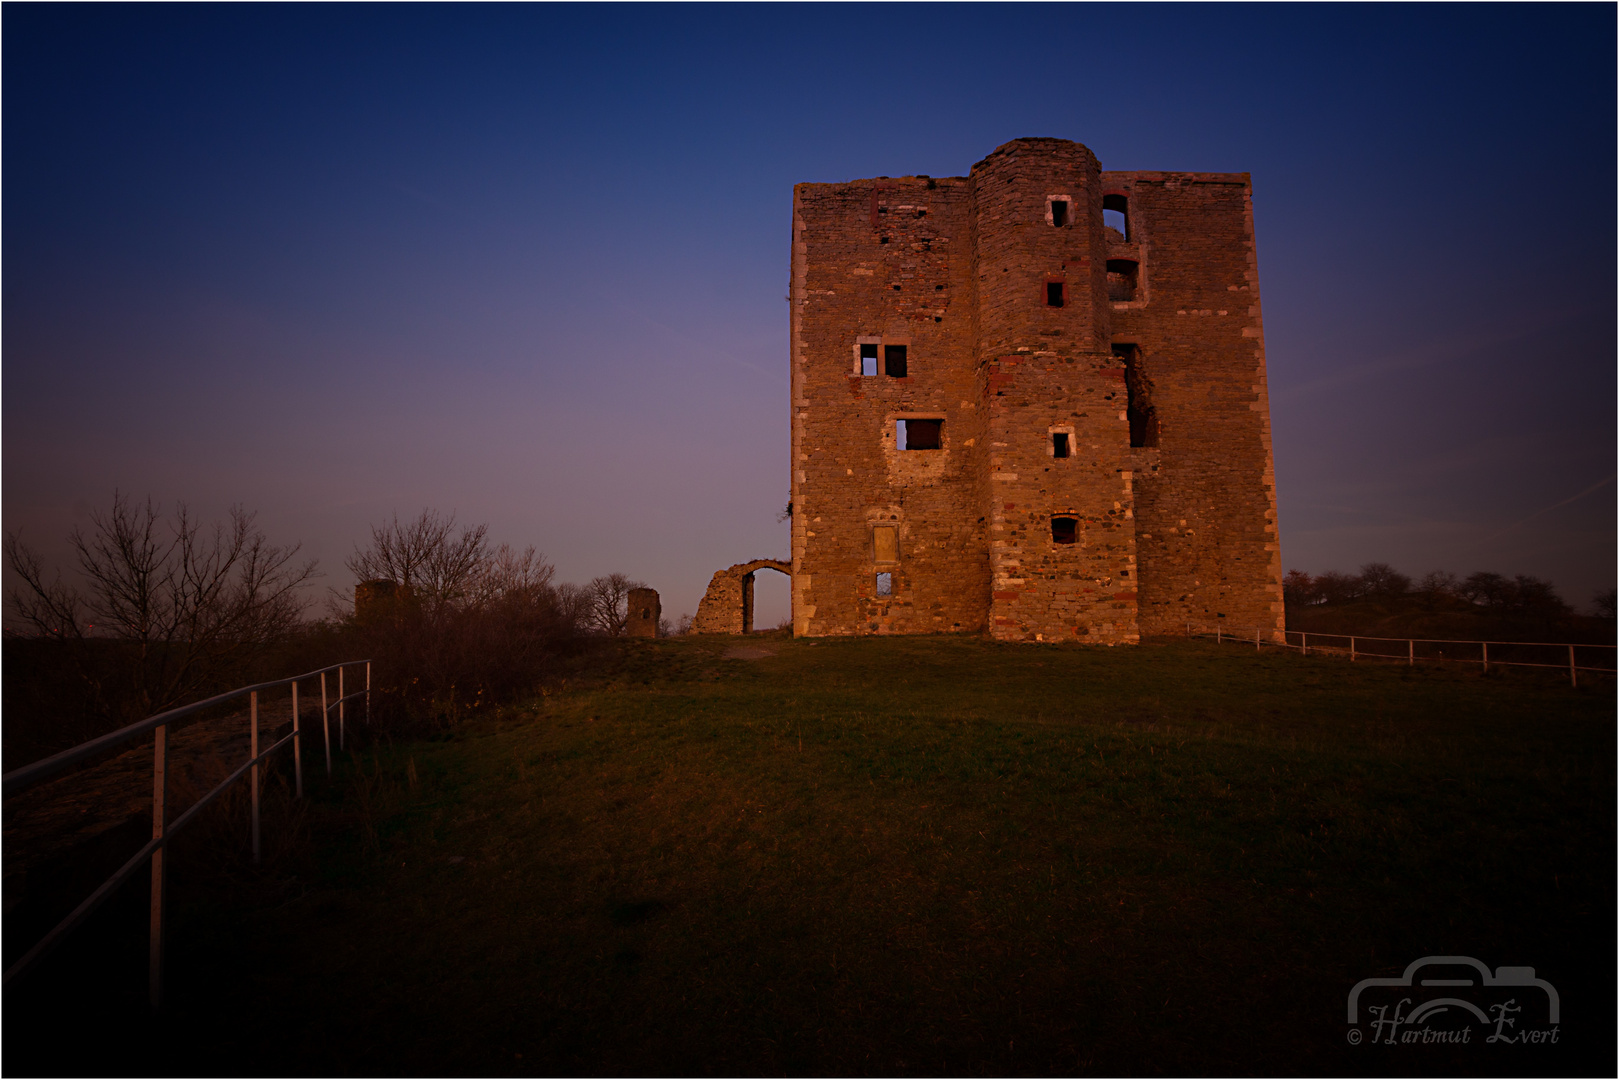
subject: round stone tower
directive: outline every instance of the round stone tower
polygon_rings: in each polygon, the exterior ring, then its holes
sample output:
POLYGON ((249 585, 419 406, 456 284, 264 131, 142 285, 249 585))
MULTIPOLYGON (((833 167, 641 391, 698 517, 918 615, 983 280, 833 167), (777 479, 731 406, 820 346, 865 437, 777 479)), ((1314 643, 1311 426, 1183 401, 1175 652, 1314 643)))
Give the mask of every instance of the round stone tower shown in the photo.
POLYGON ((1052 138, 1022 138, 1004 144, 971 169, 977 267, 978 353, 981 360, 1026 349, 1082 353, 1110 352, 1110 307, 1107 295, 1100 166, 1090 149, 1076 142, 1052 138))

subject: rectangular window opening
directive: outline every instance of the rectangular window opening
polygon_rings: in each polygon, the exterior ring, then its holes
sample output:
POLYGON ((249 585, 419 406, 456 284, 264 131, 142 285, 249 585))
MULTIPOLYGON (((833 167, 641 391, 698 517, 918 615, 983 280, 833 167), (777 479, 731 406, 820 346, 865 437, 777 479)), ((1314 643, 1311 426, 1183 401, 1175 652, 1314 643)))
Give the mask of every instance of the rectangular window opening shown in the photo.
POLYGON ((884 361, 885 373, 888 377, 899 378, 907 377, 908 368, 907 355, 908 347, 904 345, 884 345, 884 361))
POLYGON ((861 376, 876 376, 878 372, 878 344, 861 344, 859 348, 860 352, 861 376))
POLYGON ((1052 434, 1053 444, 1053 457, 1058 458, 1066 458, 1070 457, 1069 436, 1066 432, 1057 432, 1052 434))
POLYGON ((892 526, 879 526, 873 529, 873 554, 875 563, 898 563, 897 528, 892 526))
POLYGON ((876 595, 882 597, 887 597, 892 595, 892 573, 888 572, 884 572, 876 574, 876 595))
POLYGON ((1103 199, 1103 222, 1105 227, 1117 230, 1122 241, 1129 242, 1128 197, 1121 194, 1104 194, 1103 199))
POLYGON ((1053 517, 1051 521, 1053 544, 1075 544, 1077 535, 1077 519, 1072 517, 1053 517))
POLYGON ((1115 302, 1130 302, 1137 299, 1139 266, 1135 260, 1109 259, 1106 263, 1106 277, 1109 300, 1115 302))
POLYGON ((1065 199, 1052 199, 1050 203, 1050 211, 1052 223, 1055 227, 1065 227, 1068 221, 1069 202, 1065 199))
POLYGON ((897 442, 899 450, 936 450, 942 447, 942 419, 905 419, 897 421, 897 442))
POLYGON ((1046 306, 1059 307, 1064 306, 1064 283, 1059 281, 1047 281, 1046 286, 1046 306))

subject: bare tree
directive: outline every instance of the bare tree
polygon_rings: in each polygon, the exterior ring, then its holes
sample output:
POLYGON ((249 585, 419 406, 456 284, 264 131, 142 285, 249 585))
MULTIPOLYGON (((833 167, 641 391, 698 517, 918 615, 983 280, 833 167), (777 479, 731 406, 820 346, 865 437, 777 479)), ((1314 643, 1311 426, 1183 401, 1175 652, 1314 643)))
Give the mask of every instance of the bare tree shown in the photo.
POLYGON ((72 642, 99 640, 123 643, 116 652, 80 650, 80 674, 105 713, 139 717, 169 707, 216 683, 224 671, 257 648, 279 638, 298 625, 305 605, 298 589, 316 575, 316 562, 295 563, 299 546, 272 546, 254 525, 254 514, 232 508, 228 521, 205 531, 182 503, 165 522, 150 498, 142 506, 115 492, 110 514, 94 514, 88 535, 77 528, 69 535, 82 585, 65 583, 59 570, 48 573, 39 556, 9 532, 5 540, 6 557, 21 586, 11 592, 17 615, 34 636, 72 642))
POLYGON ((364 550, 357 548, 345 564, 359 581, 386 580, 404 586, 415 599, 431 608, 465 601, 477 587, 489 561, 485 524, 466 527, 456 537, 454 513, 447 516, 426 508, 416 520, 402 524, 396 515, 386 524, 372 527, 371 546, 364 550))
POLYGON ((647 587, 641 582, 632 580, 619 572, 597 577, 584 587, 587 609, 587 624, 597 632, 609 636, 623 636, 626 627, 628 612, 628 593, 634 589, 647 587))

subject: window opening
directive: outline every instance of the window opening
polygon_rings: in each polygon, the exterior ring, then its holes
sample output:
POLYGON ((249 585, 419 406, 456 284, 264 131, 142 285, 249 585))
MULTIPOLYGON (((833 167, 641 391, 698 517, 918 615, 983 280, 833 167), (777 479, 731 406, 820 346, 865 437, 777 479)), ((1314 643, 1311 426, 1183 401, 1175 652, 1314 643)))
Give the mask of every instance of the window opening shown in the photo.
POLYGON ((1057 432, 1052 434, 1053 442, 1053 457, 1058 458, 1066 458, 1070 457, 1069 438, 1067 432, 1057 432))
POLYGON ((1115 356, 1119 358, 1124 366, 1127 401, 1126 413, 1130 429, 1130 445, 1134 448, 1150 448, 1159 446, 1159 423, 1153 401, 1153 383, 1144 374, 1139 347, 1133 344, 1115 344, 1112 348, 1115 356))
POLYGON ((1116 229, 1124 240, 1128 242, 1130 238, 1127 196, 1120 194, 1104 194, 1103 199, 1103 220, 1104 226, 1116 229))
POLYGON ((1051 522, 1052 530, 1052 537, 1054 544, 1075 544, 1077 534, 1077 519, 1073 517, 1053 517, 1051 522))
POLYGON ((1106 263, 1106 275, 1109 300, 1116 302, 1129 302, 1137 299, 1139 265, 1135 260, 1109 259, 1106 263))
POLYGON ((1050 200, 1050 212, 1052 223, 1055 227, 1064 227, 1068 222, 1069 200, 1050 200))
POLYGON ((883 597, 892 596, 892 573, 888 572, 884 572, 876 574, 876 595, 883 597))
POLYGON ((879 373, 877 367, 878 357, 878 344, 862 344, 859 346, 861 371, 861 376, 875 376, 879 373))
POLYGON ((907 377, 907 353, 908 347, 904 345, 884 345, 884 360, 885 374, 890 377, 899 378, 907 377))
POLYGON ((1059 307, 1064 306, 1064 283, 1059 281, 1047 281, 1046 286, 1046 306, 1059 307))
POLYGON ((941 448, 943 420, 937 419, 905 419, 897 421, 897 442, 899 450, 936 450, 941 448))
POLYGON ((873 531, 874 561, 878 563, 894 563, 898 561, 897 528, 890 526, 877 526, 873 531))

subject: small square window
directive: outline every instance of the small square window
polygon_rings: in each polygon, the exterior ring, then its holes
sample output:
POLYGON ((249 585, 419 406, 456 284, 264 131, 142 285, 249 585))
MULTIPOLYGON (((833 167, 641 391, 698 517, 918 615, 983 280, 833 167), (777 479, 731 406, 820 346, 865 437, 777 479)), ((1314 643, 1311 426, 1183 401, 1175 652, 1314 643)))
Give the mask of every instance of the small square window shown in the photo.
POLYGON ((876 595, 883 597, 892 596, 892 573, 888 572, 884 572, 876 574, 876 595))
POLYGON ((884 345, 884 362, 885 374, 889 377, 900 378, 907 377, 907 357, 908 347, 904 345, 884 345))
POLYGON ((1139 265, 1135 260, 1109 259, 1106 263, 1106 281, 1110 301, 1119 302, 1131 302, 1137 299, 1139 280, 1139 265))
POLYGON ((1056 432, 1052 434, 1053 446, 1053 458, 1069 458, 1070 452, 1069 434, 1065 432, 1056 432))
POLYGON ((861 371, 861 376, 876 376, 878 372, 878 344, 862 344, 859 346, 861 371))
POLYGON ((1065 283, 1058 281, 1047 281, 1046 286, 1046 306, 1063 307, 1064 303, 1065 283))
POLYGON ((1070 545, 1076 543, 1077 529, 1077 519, 1072 517, 1053 517, 1051 522, 1053 544, 1070 545))
POLYGON ((942 445, 942 419, 902 419, 897 422, 897 450, 939 450, 942 445))

